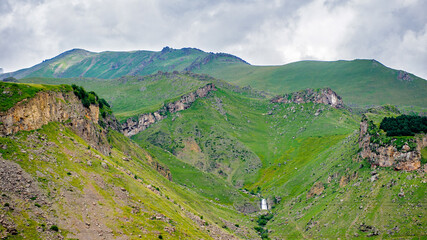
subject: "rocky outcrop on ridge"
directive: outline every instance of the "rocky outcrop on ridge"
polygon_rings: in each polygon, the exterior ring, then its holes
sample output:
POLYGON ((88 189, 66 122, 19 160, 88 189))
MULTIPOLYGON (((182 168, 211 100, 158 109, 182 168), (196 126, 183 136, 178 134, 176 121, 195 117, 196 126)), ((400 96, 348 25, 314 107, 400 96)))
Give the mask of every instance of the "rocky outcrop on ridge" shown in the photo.
POLYGON ((165 118, 167 112, 174 113, 189 108, 196 99, 206 97, 210 91, 216 91, 215 85, 211 83, 200 88, 195 91, 182 96, 179 100, 169 103, 157 111, 152 113, 147 113, 139 115, 137 120, 130 118, 124 123, 122 125, 122 133, 126 136, 132 136, 144 130, 153 124, 165 118))
POLYGON ((90 105, 89 108, 84 107, 82 103, 72 91, 68 92, 56 91, 43 91, 38 93, 32 98, 23 100, 5 112, 0 112, 0 136, 6 136, 17 133, 19 131, 24 130, 28 131, 38 129, 52 121, 63 122, 93 147, 106 155, 110 155, 110 147, 107 140, 106 134, 106 130, 101 128, 97 124, 99 120, 99 107, 96 105, 90 105))
POLYGON ((419 169, 421 166, 421 149, 427 146, 427 135, 425 134, 419 136, 414 138, 414 142, 416 143, 416 148, 411 148, 407 142, 400 150, 396 148, 393 144, 383 144, 375 143, 371 142, 371 136, 368 131, 369 124, 368 119, 364 116, 360 124, 359 141, 359 145, 360 149, 359 156, 363 159, 367 159, 373 166, 386 167, 392 167, 396 170, 403 170, 410 171, 419 169))
POLYGON ((312 89, 308 89, 292 93, 274 97, 271 101, 273 103, 306 103, 310 102, 323 104, 331 106, 338 109, 345 108, 341 97, 337 95, 334 91, 329 88, 325 88, 323 89, 318 89, 316 90, 312 89))

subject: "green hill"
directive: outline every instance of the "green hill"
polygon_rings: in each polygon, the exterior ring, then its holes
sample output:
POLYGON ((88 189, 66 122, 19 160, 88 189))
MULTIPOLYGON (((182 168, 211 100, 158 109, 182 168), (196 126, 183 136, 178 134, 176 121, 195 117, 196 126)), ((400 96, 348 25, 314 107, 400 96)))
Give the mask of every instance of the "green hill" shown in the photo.
MULTIPOLYGON (((424 236, 426 217, 424 196, 426 186, 422 182, 425 178, 423 173, 412 173, 396 172, 389 168, 373 170, 367 160, 357 159, 358 147, 357 142, 360 116, 347 111, 320 104, 271 103, 267 100, 251 97, 231 91, 226 88, 220 88, 207 97, 196 101, 190 109, 172 115, 131 138, 146 148, 162 162, 170 166, 172 172, 180 168, 178 163, 186 163, 202 171, 218 176, 242 191, 258 197, 267 199, 272 208, 270 212, 272 219, 266 222, 256 215, 259 232, 274 239, 327 238, 352 238, 358 236, 364 237, 378 235, 383 238, 397 237, 424 236), (161 156, 158 151, 160 147, 172 157, 161 156), (404 197, 399 197, 401 191, 406 193, 404 197)), ((188 178, 189 182, 198 182, 198 176, 188 178)))
POLYGON ((358 108, 374 105, 393 104, 404 108, 408 110, 425 111, 427 100, 427 81, 404 71, 391 69, 374 60, 334 61, 330 62, 314 61, 302 61, 279 66, 254 66, 235 56, 223 53, 209 53, 193 48, 174 49, 166 47, 160 52, 149 51, 113 52, 109 51, 96 53, 80 49, 73 49, 28 69, 23 69, 16 72, 1 74, 0 78, 14 77, 19 79, 33 77, 56 78, 73 78, 77 77, 107 79, 116 79, 126 75, 137 76, 150 75, 158 72, 189 71, 207 74, 219 79, 241 86, 250 86, 255 89, 276 94, 288 93, 307 88, 319 88, 330 87, 343 97, 348 105, 358 108))
POLYGON ((416 107, 427 108, 427 81, 411 74, 389 68, 374 60, 364 60, 342 61, 327 62, 317 61, 305 61, 292 63, 281 66, 254 66, 245 64, 237 63, 230 64, 219 60, 215 60, 208 64, 202 66, 194 71, 211 75, 216 78, 222 79, 240 86, 250 86, 256 89, 278 94, 287 93, 296 91, 307 88, 319 88, 330 87, 344 98, 345 103, 353 107, 361 107, 369 105, 379 105, 388 104, 397 105, 403 107, 408 107, 412 106, 416 107))
POLYGON ((191 70, 201 64, 204 64, 216 58, 226 58, 234 62, 244 62, 243 60, 228 54, 221 54, 207 53, 195 48, 172 49, 168 47, 164 47, 160 52, 148 51, 115 52, 109 51, 97 53, 88 51, 81 49, 74 49, 63 53, 51 59, 46 60, 30 68, 0 75, 0 78, 10 77, 21 78, 31 77, 62 78, 83 77, 92 78, 109 79, 118 78, 127 75, 146 75, 153 74, 159 71, 167 72, 191 70))

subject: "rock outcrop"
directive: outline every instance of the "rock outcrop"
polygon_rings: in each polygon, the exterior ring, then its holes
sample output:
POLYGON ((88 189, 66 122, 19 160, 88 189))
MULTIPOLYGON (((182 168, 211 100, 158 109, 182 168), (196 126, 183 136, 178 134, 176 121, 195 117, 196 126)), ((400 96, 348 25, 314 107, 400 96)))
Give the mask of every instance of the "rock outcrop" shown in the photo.
POLYGON ((364 116, 360 124, 359 141, 359 145, 360 149, 359 156, 363 159, 367 159, 373 166, 386 167, 392 167, 396 170, 403 170, 410 171, 419 169, 421 166, 421 149, 427 146, 427 135, 422 135, 419 137, 414 139, 416 145, 415 149, 411 149, 408 144, 403 145, 403 147, 399 150, 391 144, 387 145, 375 143, 371 143, 371 136, 368 131, 369 124, 367 118, 364 116))
POLYGON ((50 122, 63 122, 93 147, 106 155, 110 155, 110 148, 106 136, 106 130, 101 128, 97 124, 99 120, 99 107, 91 104, 89 108, 84 107, 80 100, 77 98, 73 92, 51 91, 43 91, 38 93, 32 98, 23 100, 5 112, 0 112, 0 136, 5 136, 17 133, 19 131, 24 130, 28 131, 38 129, 50 122))
POLYGON ((157 111, 152 113, 141 114, 136 121, 130 117, 125 123, 122 124, 122 133, 126 136, 132 136, 144 130, 153 124, 165 118, 167 112, 174 113, 189 108, 196 99, 206 97, 209 92, 217 90, 214 85, 210 83, 200 88, 195 91, 182 96, 179 100, 167 104, 163 107, 157 111))
POLYGON ((317 196, 321 195, 323 192, 325 188, 324 187, 323 183, 321 182, 316 182, 312 187, 307 194, 307 199, 312 197, 316 195, 317 196))
POLYGON ((341 97, 337 95, 334 91, 329 88, 322 89, 316 89, 318 90, 308 89, 301 91, 274 97, 270 102, 277 103, 306 103, 311 102, 329 105, 337 109, 344 108, 344 105, 341 97))

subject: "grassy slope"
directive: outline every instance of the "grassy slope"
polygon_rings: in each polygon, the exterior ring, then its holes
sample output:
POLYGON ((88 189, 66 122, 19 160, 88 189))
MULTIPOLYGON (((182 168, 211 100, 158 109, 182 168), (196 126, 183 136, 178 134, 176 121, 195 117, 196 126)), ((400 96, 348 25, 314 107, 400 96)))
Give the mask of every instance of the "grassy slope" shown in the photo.
POLYGON ((254 88, 260 90, 264 90, 276 94, 287 93, 307 88, 315 88, 330 87, 344 98, 345 103, 356 106, 392 104, 402 106, 409 106, 413 105, 418 107, 427 108, 427 97, 424 92, 427 92, 427 81, 412 75, 413 81, 409 81, 398 80, 398 71, 388 68, 376 61, 372 60, 339 61, 333 62, 307 61, 298 62, 280 66, 253 66, 240 63, 231 64, 219 60, 215 60, 194 71, 196 72, 205 73, 217 78, 222 79, 240 86, 245 86, 249 85, 254 88))
MULTIPOLYGON (((34 239, 43 239, 56 234, 53 230, 48 230, 51 224, 58 225, 61 235, 72 237, 70 232, 80 232, 86 236, 98 237, 98 231, 108 237, 124 235, 135 239, 140 233, 146 239, 157 239, 160 234, 164 239, 177 238, 195 239, 210 238, 206 228, 195 224, 188 216, 188 212, 200 216, 210 225, 218 225, 219 231, 233 231, 229 228, 221 230, 224 221, 240 224, 242 230, 253 225, 248 218, 238 213, 229 205, 215 204, 191 190, 168 180, 161 176, 147 165, 146 157, 148 153, 121 135, 113 132, 110 136, 113 146, 111 156, 104 156, 95 150, 88 148, 86 143, 63 125, 58 123, 51 123, 36 131, 21 132, 12 138, 0 138, 1 149, 2 158, 17 163, 28 173, 35 178, 41 192, 35 200, 19 198, 17 193, 3 192, 0 201, 2 206, 8 203, 10 207, 1 208, 0 212, 15 223, 19 234, 15 236, 10 236, 10 239, 20 239, 24 237, 34 239), (149 220, 152 216, 161 213, 171 221, 149 220), (131 153, 132 161, 124 161, 122 157, 128 157, 119 149, 128 149, 131 153), (160 195, 148 189, 147 184, 160 188, 160 195), (171 234, 166 232, 165 227, 172 227, 177 230, 171 234), (85 222, 90 224, 92 231, 86 230, 85 222), (105 170, 100 163, 105 162, 109 167, 105 170), (35 229, 40 226, 47 229, 39 232, 35 229), (86 163, 91 160, 91 167, 86 163)), ((0 226, 0 233, 5 229, 0 226)), ((254 236, 249 233, 246 237, 254 236)))
POLYGON ((304 164, 304 159, 310 157, 302 151, 310 152, 312 154, 323 151, 335 142, 349 134, 357 127, 356 120, 348 113, 339 111, 323 105, 307 104, 302 105, 292 104, 283 105, 270 103, 266 100, 246 97, 221 88, 208 98, 198 100, 191 108, 184 112, 170 116, 147 130, 134 137, 135 140, 145 140, 162 147, 201 169, 221 175, 219 171, 227 173, 223 177, 232 183, 239 186, 243 183, 249 187, 253 184, 259 186, 282 169, 275 166, 290 159, 296 159, 294 163, 304 164), (191 144, 196 143, 201 150, 190 150, 191 144), (323 113, 317 117, 313 116, 318 109, 323 109, 323 113), (210 166, 209 164, 212 160, 221 166, 210 166), (266 114, 271 110, 271 115, 266 114), (288 116, 284 120, 284 115, 288 116))
MULTIPOLYGON (((253 99, 221 89, 205 99, 200 99, 188 110, 171 116, 134 137, 138 143, 148 145, 148 141, 176 154, 179 158, 171 157, 168 165, 186 162, 209 172, 213 173, 238 186, 240 181, 244 182, 244 187, 255 192, 259 186, 261 197, 272 199, 279 196, 282 200, 272 211, 274 218, 266 226, 271 232, 270 237, 293 239, 307 237, 337 237, 348 238, 357 235, 366 237, 370 232, 359 231, 360 224, 364 223, 378 229, 382 237, 398 236, 403 237, 425 235, 426 213, 423 199, 426 188, 424 174, 395 172, 390 169, 378 169, 378 181, 370 182, 371 173, 368 163, 355 161, 358 148, 356 142, 359 117, 345 111, 333 109, 323 105, 307 104, 270 104, 265 100, 253 99), (235 160, 240 144, 249 152, 258 156, 263 165, 252 173, 245 164, 250 159, 250 155, 244 155, 246 162, 241 159, 235 160), (307 193, 316 181, 320 181, 326 186, 322 196, 307 199, 307 193), (356 172, 357 176, 344 186, 339 185, 342 177, 348 178, 356 172), (200 161, 205 163, 214 162, 220 165, 213 169, 204 168, 200 161), (397 197, 401 187, 407 193, 405 197, 397 197), (221 115, 217 99, 221 99, 222 110, 227 114, 221 115), (391 180, 395 179, 398 185, 386 187, 391 180), (216 148, 216 155, 209 155, 209 148, 216 148), (314 113, 319 109, 323 109, 319 116, 315 117, 314 113), (200 146, 201 154, 194 146, 194 142, 200 146), (308 229, 310 220, 317 223, 308 229), (229 175, 220 174, 218 170, 222 170, 229 175), (329 184, 328 176, 334 176, 329 184), (193 137, 195 141, 187 141, 193 137), (219 155, 225 158, 215 158, 219 155), (365 165, 359 170, 361 164, 365 165), (227 147, 222 147, 225 142, 227 147)), ((196 176, 189 181, 198 182, 196 176)))
POLYGON ((285 238, 289 239, 296 238, 334 238, 338 237, 345 238, 352 238, 356 236, 367 237, 372 231, 364 232, 360 230, 360 225, 364 224, 375 227, 379 232, 379 238, 410 238, 414 236, 422 238, 426 236, 426 209, 425 205, 426 179, 424 174, 414 173, 397 172, 390 169, 376 169, 378 180, 371 182, 371 170, 368 163, 354 161, 354 156, 357 152, 357 135, 351 135, 338 144, 312 159, 303 167, 297 171, 291 179, 281 187, 288 191, 275 191, 269 196, 280 196, 283 200, 273 209, 275 221, 268 224, 267 228, 273 230, 271 237, 285 238), (316 181, 320 181, 326 186, 322 196, 307 198, 307 192, 316 181), (343 177, 349 177, 356 172, 358 176, 345 185, 340 186, 340 182, 343 177), (404 197, 397 196, 401 190, 405 193, 404 197), (289 189, 295 189, 300 188, 290 194, 289 189), (328 183, 329 176, 334 176, 332 180, 328 183), (394 180, 395 185, 391 184, 394 180))
POLYGON ((155 111, 162 107, 164 102, 170 99, 176 98, 186 93, 191 92, 202 86, 206 85, 207 83, 185 74, 171 74, 166 76, 161 74, 156 74, 144 77, 123 77, 118 79, 106 80, 87 78, 29 78, 21 79, 22 82, 57 84, 74 84, 83 86, 87 91, 95 91, 100 97, 105 99, 110 103, 115 115, 120 121, 137 115, 142 113, 155 111))

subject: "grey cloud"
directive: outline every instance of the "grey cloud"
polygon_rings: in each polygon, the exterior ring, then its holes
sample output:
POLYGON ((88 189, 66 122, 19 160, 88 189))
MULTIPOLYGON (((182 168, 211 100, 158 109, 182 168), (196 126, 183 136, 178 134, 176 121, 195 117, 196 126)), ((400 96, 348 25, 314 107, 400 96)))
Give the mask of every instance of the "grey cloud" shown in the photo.
POLYGON ((408 0, 404 1, 392 0, 363 1, 351 0, 274 0, 270 1, 254 0, 213 1, 207 0, 149 0, 145 1, 131 0, 118 1, 114 0, 97 1, 83 0, 68 1, 56 0, 8 0, 0 2, 0 17, 5 20, 0 23, 0 67, 8 71, 30 66, 72 48, 84 48, 92 51, 145 49, 150 50, 159 50, 166 45, 174 48, 195 47, 208 51, 232 53, 254 64, 283 64, 293 61, 309 59, 328 60, 363 58, 374 58, 392 67, 408 70, 427 79, 427 45, 427 16, 423 10, 427 9, 427 1, 408 0))

